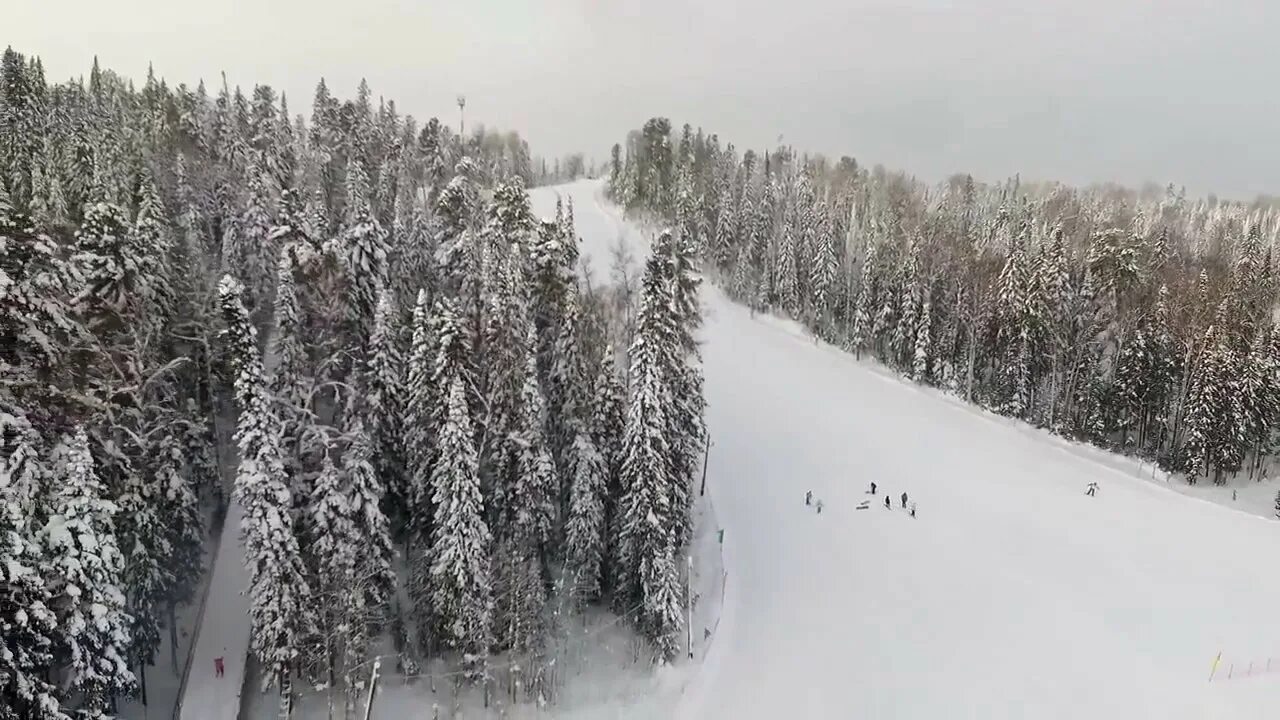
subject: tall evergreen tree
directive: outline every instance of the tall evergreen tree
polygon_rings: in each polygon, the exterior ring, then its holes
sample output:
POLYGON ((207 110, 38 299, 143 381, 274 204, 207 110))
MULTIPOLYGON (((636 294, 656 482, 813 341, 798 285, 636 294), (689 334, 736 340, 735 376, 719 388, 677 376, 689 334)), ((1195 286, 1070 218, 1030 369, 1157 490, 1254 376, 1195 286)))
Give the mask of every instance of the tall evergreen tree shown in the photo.
POLYGON ((474 679, 483 676, 488 649, 492 641, 492 595, 489 572, 491 536, 483 518, 483 500, 480 492, 477 457, 473 441, 474 435, 462 378, 454 377, 450 385, 448 417, 440 432, 441 460, 433 470, 435 516, 432 575, 434 607, 446 641, 466 654, 469 671, 474 679))
POLYGON ((256 334, 240 299, 243 288, 233 277, 225 275, 218 288, 235 370, 235 396, 240 410, 236 436, 240 457, 235 483, 235 496, 245 511, 241 526, 244 537, 246 561, 250 569, 250 614, 252 622, 251 648, 265 669, 264 686, 283 683, 290 672, 296 669, 306 636, 313 632, 311 593, 290 510, 292 503, 280 446, 279 425, 268 396, 256 334))
POLYGON ((73 686, 85 696, 80 711, 81 717, 104 718, 111 698, 134 688, 135 680, 127 661, 130 640, 124 583, 124 558, 116 542, 114 520, 119 508, 106 498, 107 490, 97 474, 85 431, 79 428, 65 446, 54 509, 43 530, 43 541, 47 549, 59 648, 69 659, 73 686))

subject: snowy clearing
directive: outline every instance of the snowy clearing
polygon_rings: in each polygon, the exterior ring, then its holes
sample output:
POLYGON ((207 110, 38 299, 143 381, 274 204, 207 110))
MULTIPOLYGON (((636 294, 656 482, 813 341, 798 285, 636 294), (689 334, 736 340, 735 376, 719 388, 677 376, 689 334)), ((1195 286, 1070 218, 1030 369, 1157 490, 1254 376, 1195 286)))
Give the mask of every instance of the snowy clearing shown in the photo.
MULTIPOLYGON (((707 287, 703 354, 712 441, 709 480, 726 535, 727 607, 711 654, 680 706, 687 718, 842 717, 908 718, 1263 717, 1280 701, 1280 684, 1263 669, 1271 656, 1280 667, 1280 629, 1271 621, 1280 600, 1280 582, 1266 571, 1280 547, 1280 525, 1202 502, 1090 458, 1076 448, 901 381, 732 304, 716 289, 707 287), (806 489, 826 505, 820 516, 803 504, 806 489), (913 520, 899 506, 902 491, 919 505, 913 520), (1208 678, 1218 652, 1223 655, 1213 684, 1208 678), (1096 498, 1083 494, 1088 482, 1101 485, 1096 498), (871 480, 881 494, 866 495, 871 480)), ((579 233, 600 277, 617 234, 637 235, 600 196, 600 183, 587 180, 557 189, 574 197, 579 233)))

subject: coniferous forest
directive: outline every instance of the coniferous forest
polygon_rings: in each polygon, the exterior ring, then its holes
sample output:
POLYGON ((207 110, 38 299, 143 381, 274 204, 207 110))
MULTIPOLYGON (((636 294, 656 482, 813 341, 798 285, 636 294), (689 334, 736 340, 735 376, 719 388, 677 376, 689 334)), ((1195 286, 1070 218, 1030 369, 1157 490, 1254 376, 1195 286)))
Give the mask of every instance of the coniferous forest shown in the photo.
MULTIPOLYGON (((354 99, 341 100, 320 80, 306 118, 269 86, 172 85, 152 73, 140 87, 96 63, 83 78, 50 84, 39 60, 8 49, 0 69, 0 616, 0 718, 106 717, 122 697, 145 695, 145 677, 179 608, 198 602, 208 551, 234 506, 250 579, 251 651, 264 687, 285 693, 295 681, 344 689, 348 707, 367 676, 376 640, 389 636, 405 670, 432 658, 450 658, 476 685, 489 683, 489 658, 499 652, 536 656, 561 618, 548 610, 552 596, 613 609, 645 638, 652 660, 674 658, 686 603, 681 561, 693 529, 693 479, 706 442, 695 332, 699 322, 695 258, 706 229, 661 234, 646 262, 636 305, 583 281, 571 204, 546 221, 534 217, 526 188, 551 174, 516 133, 456 132, 434 118, 420 124, 361 84, 354 99)), ((726 173, 724 203, 755 186, 752 167, 703 147, 679 171, 709 189, 726 173)), ((630 204, 659 202, 653 164, 636 157, 626 172, 643 174, 630 204)), ((812 219, 795 251, 845 223, 835 209, 812 219)), ((787 163, 770 172, 769 192, 790 192, 805 175, 787 163)), ((833 186, 878 197, 890 186, 863 181, 833 186)), ((775 225, 792 203, 761 204, 761 220, 775 225)), ((690 224, 722 215, 717 206, 681 210, 690 224)), ((795 309, 811 307, 809 281, 793 289, 795 309)), ((581 156, 574 156, 555 176, 581 174, 581 156)), ((1219 373, 1244 359, 1223 350, 1219 373)), ((742 285, 764 292, 763 275, 750 274, 742 285)), ((822 307, 841 308, 835 281, 822 307)), ((876 279, 887 299, 898 276, 876 279)), ((740 246, 774 250, 773 236, 740 246)), ((838 312, 821 320, 833 330, 844 326, 838 312)), ((941 374, 943 351, 925 357, 941 374)), ((1150 410, 1151 437, 1164 417, 1150 410)), ((894 257, 886 235, 883 267, 894 257)))
POLYGON ((853 159, 798 155, 791 147, 745 152, 687 125, 677 132, 666 118, 653 118, 613 147, 608 172, 611 196, 630 210, 673 224, 732 298, 757 310, 779 313, 802 323, 816 338, 872 358, 919 384, 934 386, 993 411, 1077 440, 1146 459, 1193 482, 1225 482, 1228 476, 1266 477, 1280 437, 1280 331, 1271 312, 1280 294, 1276 253, 1280 216, 1274 204, 1189 199, 1173 188, 1135 191, 1113 186, 1082 188, 1011 181, 990 186, 960 174, 934 186, 880 167, 864 168, 853 159))

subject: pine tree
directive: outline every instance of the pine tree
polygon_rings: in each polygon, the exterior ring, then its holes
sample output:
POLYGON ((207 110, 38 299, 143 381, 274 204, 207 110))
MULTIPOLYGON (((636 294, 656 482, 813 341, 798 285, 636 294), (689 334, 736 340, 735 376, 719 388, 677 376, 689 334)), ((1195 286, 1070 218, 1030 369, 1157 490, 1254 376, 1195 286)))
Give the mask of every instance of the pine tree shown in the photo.
POLYGON ((347 507, 355 530, 356 543, 355 564, 366 580, 364 584, 365 606, 371 609, 385 608, 390 600, 395 584, 392 562, 394 554, 388 520, 382 509, 382 502, 385 490, 372 465, 373 453, 370 437, 358 417, 349 433, 352 439, 343 457, 343 467, 346 478, 347 507))
POLYGON ((49 569, 60 651, 68 656, 74 687, 83 694, 82 717, 103 718, 111 697, 130 691, 135 681, 127 663, 130 618, 125 611, 124 559, 117 545, 114 524, 117 506, 105 497, 107 491, 96 472, 85 432, 81 427, 67 444, 53 513, 43 530, 43 542, 48 549, 49 569))
POLYGON ((816 246, 811 287, 811 305, 818 335, 822 337, 828 337, 830 332, 831 304, 836 288, 837 260, 833 238, 827 235, 827 228, 824 223, 823 227, 815 228, 813 240, 816 246))
POLYGON ((492 602, 489 572, 489 547, 491 538, 483 517, 483 500, 480 493, 477 458, 473 440, 474 435, 462 378, 456 377, 450 382, 448 419, 440 433, 441 460, 433 470, 434 502, 436 510, 432 556, 433 605, 448 644, 466 653, 469 672, 474 679, 482 676, 488 649, 492 641, 492 602))
POLYGON ((874 240, 869 243, 866 257, 863 262, 856 309, 850 343, 856 356, 860 358, 862 350, 867 346, 868 340, 873 339, 873 315, 877 310, 876 295, 876 281, 877 245, 874 240))
POLYGON ((608 587, 612 589, 619 562, 616 540, 621 534, 622 514, 619 509, 623 496, 621 482, 622 444, 626 423, 626 408, 623 388, 615 367, 612 346, 607 346, 602 356, 601 365, 595 384, 591 424, 592 440, 602 459, 605 470, 604 505, 606 544, 606 554, 603 574, 608 587))
POLYGON ((344 260, 351 296, 348 302, 349 318, 359 330, 358 346, 362 346, 372 332, 378 289, 386 283, 387 236, 384 230, 373 214, 369 199, 368 180, 362 165, 353 155, 347 167, 347 215, 342 232, 342 245, 344 249, 344 260))
POLYGON ((317 567, 317 589, 320 595, 319 616, 321 637, 324 647, 324 664, 328 682, 332 682, 340 664, 339 652, 355 633, 353 625, 361 621, 352 616, 349 596, 360 593, 357 584, 357 573, 364 571, 357 566, 357 548, 364 540, 358 533, 348 501, 349 497, 343 486, 343 477, 331 455, 327 451, 312 490, 308 511, 308 528, 312 541, 308 549, 317 567))
POLYGON ((580 603, 599 597, 605 535, 605 497, 607 478, 607 465, 587 433, 579 431, 572 448, 572 491, 566 533, 566 570, 572 579, 571 595, 580 603))
POLYGON ((626 599, 644 601, 652 578, 643 573, 667 551, 671 536, 672 511, 669 493, 675 470, 674 451, 669 442, 669 420, 674 404, 663 373, 666 360, 673 352, 669 321, 664 312, 669 305, 669 296, 661 259, 656 251, 647 264, 640 314, 640 329, 631 351, 633 387, 622 446, 622 507, 616 542, 619 554, 618 588, 626 599))
POLYGON ((431 477, 436 445, 436 393, 432 380, 436 350, 435 336, 430 319, 426 290, 419 290, 413 313, 411 350, 408 365, 406 395, 406 471, 409 523, 410 594, 413 604, 415 622, 422 637, 430 637, 431 615, 430 549, 434 513, 433 509, 431 477))
POLYGON ((145 173, 140 191, 141 200, 128 242, 139 265, 136 269, 139 278, 138 291, 140 298, 138 313, 148 336, 157 336, 168 323, 173 312, 172 274, 168 261, 173 251, 173 245, 164 210, 156 185, 150 173, 145 173))
POLYGON ((243 287, 231 277, 225 275, 218 289, 235 368, 235 395, 240 410, 236 436, 240 457, 234 490, 244 511, 242 525, 247 563, 251 569, 250 592, 252 628, 251 647, 264 667, 264 686, 283 683, 301 655, 304 639, 313 632, 311 593, 290 512, 292 503, 280 446, 279 425, 269 400, 255 330, 240 299, 243 287))
POLYGON ((158 515, 164 519, 163 526, 168 553, 159 558, 169 584, 163 599, 167 604, 171 645, 175 667, 177 663, 177 635, 176 608, 178 604, 188 603, 194 598, 203 569, 203 544, 205 537, 202 517, 195 490, 199 485, 202 459, 189 457, 184 445, 185 436, 180 429, 171 427, 160 437, 155 455, 154 479, 159 509, 158 515))
POLYGON ((274 331, 271 338, 271 347, 275 360, 270 379, 270 388, 283 420, 281 438, 286 465, 296 470, 299 438, 305 413, 309 411, 310 364, 304 344, 304 329, 296 290, 293 256, 285 251, 279 255, 274 308, 274 331))
POLYGON ((932 307, 931 302, 926 295, 922 305, 916 331, 914 354, 912 372, 912 378, 919 382, 930 384, 931 380, 930 370, 932 346, 931 342, 932 314, 932 307))
POLYGON ((777 300, 783 310, 795 318, 799 313, 799 292, 797 280, 796 247, 792 223, 786 223, 776 253, 776 265, 774 272, 777 278, 776 287, 777 300))
POLYGON ((674 659, 678 652, 678 635, 683 625, 682 598, 679 573, 673 548, 674 540, 668 538, 664 546, 659 549, 656 557, 645 558, 641 564, 640 572, 644 598, 643 607, 644 626, 657 651, 659 661, 668 662, 674 659))
POLYGON ((118 499, 122 521, 119 535, 124 549, 124 580, 126 600, 125 610, 131 620, 128 631, 130 641, 128 657, 138 668, 139 686, 145 690, 145 667, 155 662, 155 654, 160 642, 160 628, 162 604, 174 583, 163 560, 174 552, 169 543, 168 533, 158 516, 158 504, 152 489, 155 485, 153 478, 148 483, 130 482, 128 491, 118 499))
POLYGON ((47 679, 47 669, 53 665, 55 642, 58 632, 51 589, 41 571, 46 561, 44 543, 36 531, 35 508, 41 483, 42 467, 34 446, 35 432, 24 422, 25 427, 4 427, 5 434, 12 432, 19 437, 7 459, 0 462, 0 720, 66 720, 66 715, 61 711, 57 687, 47 679))
POLYGON ((409 493, 404 426, 406 419, 405 394, 405 366, 401 351, 395 310, 392 305, 391 295, 386 289, 379 289, 374 326, 369 342, 368 355, 370 359, 367 371, 367 413, 370 419, 369 431, 373 450, 373 459, 379 482, 385 490, 383 509, 398 528, 404 528, 407 518, 409 493))
POLYGON ((518 460, 518 474, 511 498, 514 531, 519 543, 533 549, 535 556, 545 563, 551 549, 548 545, 556 517, 556 494, 560 484, 544 430, 546 409, 544 399, 537 378, 536 360, 532 352, 534 340, 531 332, 528 343, 530 351, 526 359, 520 402, 520 452, 518 460))
POLYGON ((245 172, 248 191, 246 203, 235 224, 230 258, 224 258, 224 270, 244 278, 249 290, 249 297, 255 311, 263 312, 272 281, 271 270, 275 265, 276 252, 272 238, 274 209, 270 190, 271 178, 267 170, 256 159, 245 172))
POLYGON ((546 601, 546 593, 541 574, 540 563, 534 548, 519 539, 511 532, 499 541, 495 556, 495 573, 498 591, 495 605, 494 624, 497 647, 519 654, 532 652, 540 646, 543 636, 542 612, 546 601))
POLYGON ((701 281, 694 273, 693 248, 686 243, 673 242, 668 245, 661 236, 655 246, 655 252, 665 254, 671 272, 672 315, 668 322, 675 345, 672 352, 664 355, 664 372, 673 401, 671 411, 665 414, 669 424, 668 436, 673 438, 673 472, 668 493, 672 509, 672 528, 676 536, 675 546, 678 550, 692 537, 693 523, 692 486, 694 475, 702 457, 706 434, 703 416, 705 406, 702 377, 694 332, 701 322, 701 312, 698 303, 698 291, 701 281))
POLYGON ((76 234, 76 249, 75 262, 84 279, 84 289, 76 301, 88 322, 101 333, 120 330, 133 318, 130 309, 130 299, 137 296, 139 259, 132 256, 127 238, 128 225, 125 213, 115 204, 99 202, 88 206, 80 229, 76 234))

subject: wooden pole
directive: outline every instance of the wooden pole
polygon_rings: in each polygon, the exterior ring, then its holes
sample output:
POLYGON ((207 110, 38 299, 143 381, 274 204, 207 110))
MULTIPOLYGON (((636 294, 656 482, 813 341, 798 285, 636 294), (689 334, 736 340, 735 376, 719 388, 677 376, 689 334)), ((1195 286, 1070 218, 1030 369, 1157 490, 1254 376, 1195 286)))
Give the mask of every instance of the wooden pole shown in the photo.
POLYGON ((369 720, 371 715, 372 703, 378 678, 378 673, 380 668, 381 660, 379 659, 374 662, 370 680, 370 686, 364 716, 364 720, 369 720))
POLYGON ((702 473, 700 492, 700 496, 705 496, 706 483, 708 459, 709 459, 709 450, 712 443, 709 432, 704 450, 704 463, 702 473))

